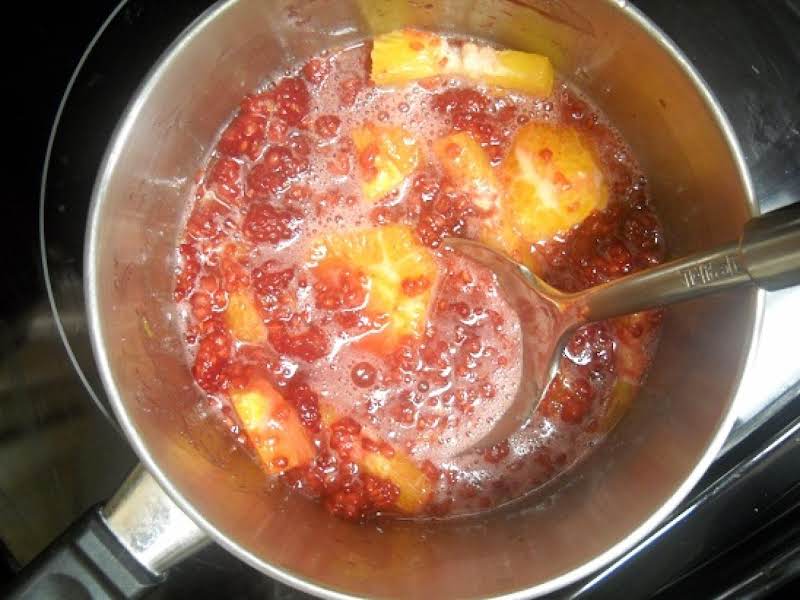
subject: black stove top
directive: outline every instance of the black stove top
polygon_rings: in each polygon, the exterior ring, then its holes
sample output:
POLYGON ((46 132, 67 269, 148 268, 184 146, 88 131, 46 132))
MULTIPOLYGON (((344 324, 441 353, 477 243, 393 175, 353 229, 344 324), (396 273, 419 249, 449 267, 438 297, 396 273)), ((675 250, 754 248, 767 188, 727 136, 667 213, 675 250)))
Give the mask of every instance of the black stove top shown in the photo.
MULTIPOLYGON (((95 172, 114 126, 139 82, 160 53, 210 2, 199 0, 133 0, 117 5, 114 1, 30 5, 14 23, 27 32, 25 44, 6 56, 20 74, 11 87, 18 96, 11 115, 13 151, 29 161, 6 175, 24 187, 5 203, 12 209, 4 237, 3 268, 6 292, 0 299, 0 462, 0 582, 25 563, 89 506, 108 497, 137 461, 106 415, 105 401, 90 355, 84 314, 81 276, 82 234, 95 172), (44 166, 41 216, 37 200, 44 166), (46 261, 39 259, 41 238, 46 261)), ((765 340, 739 409, 739 421, 722 455, 687 500, 662 527, 608 569, 566 591, 575 598, 662 597, 762 597, 778 590, 783 594, 800 571, 800 367, 795 339, 800 333, 800 289, 768 295, 765 340)), ((670 0, 643 0, 634 2, 680 45, 718 95, 738 134, 764 211, 800 197, 800 5, 794 0, 674 2, 670 0)), ((152 597, 217 596, 295 599, 307 597, 259 574, 213 545, 178 566, 152 597)))

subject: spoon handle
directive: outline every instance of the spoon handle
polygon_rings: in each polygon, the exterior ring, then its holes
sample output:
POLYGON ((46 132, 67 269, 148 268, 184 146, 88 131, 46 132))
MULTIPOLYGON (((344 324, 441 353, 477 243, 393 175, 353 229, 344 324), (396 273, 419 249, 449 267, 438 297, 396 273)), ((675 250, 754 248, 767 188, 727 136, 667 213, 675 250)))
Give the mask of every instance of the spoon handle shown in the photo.
POLYGON ((745 226, 740 240, 681 259, 592 288, 581 294, 585 321, 596 321, 658 307, 749 284, 754 284, 764 289, 773 290, 800 284, 800 202, 752 219, 745 226))
POLYGON ((767 290, 776 290, 800 284, 800 202, 773 211, 751 220, 745 225, 740 244, 741 262, 753 282, 760 287, 767 290))

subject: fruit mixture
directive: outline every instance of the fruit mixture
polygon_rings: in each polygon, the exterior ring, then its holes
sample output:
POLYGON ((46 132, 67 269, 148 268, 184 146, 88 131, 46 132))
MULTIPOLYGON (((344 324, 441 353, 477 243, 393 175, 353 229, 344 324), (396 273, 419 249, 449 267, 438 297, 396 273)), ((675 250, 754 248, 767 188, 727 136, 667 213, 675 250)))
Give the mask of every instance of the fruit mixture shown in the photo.
POLYGON ((615 425, 630 404, 652 356, 659 328, 659 312, 645 313, 583 327, 568 343, 558 376, 531 420, 508 439, 487 447, 474 444, 497 421, 511 401, 522 377, 520 324, 489 271, 441 246, 445 236, 478 239, 528 265, 555 287, 573 292, 658 263, 665 253, 661 226, 648 201, 645 182, 626 144, 590 103, 556 75, 546 57, 413 30, 401 30, 314 58, 291 73, 244 97, 202 168, 177 247, 175 295, 184 320, 187 361, 212 413, 254 456, 271 482, 273 478, 322 503, 334 515, 359 520, 381 514, 405 517, 446 517, 488 510, 525 495, 573 465, 615 425))

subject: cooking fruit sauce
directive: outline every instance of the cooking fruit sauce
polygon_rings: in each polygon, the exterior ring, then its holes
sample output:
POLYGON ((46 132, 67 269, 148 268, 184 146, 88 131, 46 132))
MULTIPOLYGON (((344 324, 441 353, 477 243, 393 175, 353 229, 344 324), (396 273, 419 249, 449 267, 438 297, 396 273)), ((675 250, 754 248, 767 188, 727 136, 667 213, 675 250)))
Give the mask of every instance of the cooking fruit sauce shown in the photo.
MULTIPOLYGON (((301 493, 319 499, 334 514, 356 520, 383 513, 404 516, 454 516, 493 508, 528 493, 570 467, 606 434, 626 410, 652 356, 660 314, 646 313, 584 327, 569 341, 558 377, 530 422, 507 440, 489 447, 472 447, 473 439, 493 424, 513 397, 521 376, 520 324, 488 271, 440 247, 444 236, 492 239, 496 197, 464 180, 462 150, 481 156, 465 168, 493 184, 504 186, 514 138, 526 127, 550 136, 572 131, 595 159, 608 200, 574 226, 530 245, 524 260, 554 286, 573 292, 657 263, 663 258, 662 230, 648 202, 646 184, 627 145, 589 102, 560 80, 545 98, 496 88, 454 74, 379 87, 371 80, 369 43, 322 55, 244 99, 202 168, 177 248, 175 296, 184 317, 187 359, 213 413, 250 449, 270 477, 278 477, 301 493)), ((556 171, 553 180, 560 190, 570 190, 569 172, 556 171)), ((555 160, 550 146, 536 150, 543 165, 555 160)), ((511 249, 503 236, 497 248, 511 249)))

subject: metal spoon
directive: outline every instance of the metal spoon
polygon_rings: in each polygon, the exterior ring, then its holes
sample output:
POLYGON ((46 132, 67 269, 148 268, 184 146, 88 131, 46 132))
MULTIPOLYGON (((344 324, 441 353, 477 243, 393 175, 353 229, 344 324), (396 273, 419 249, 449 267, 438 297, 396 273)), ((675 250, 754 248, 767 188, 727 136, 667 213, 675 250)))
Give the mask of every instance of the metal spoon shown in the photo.
POLYGON ((487 446, 505 439, 525 424, 540 403, 556 373, 566 343, 573 331, 586 324, 662 306, 741 286, 753 284, 763 289, 774 290, 800 284, 800 202, 750 220, 744 227, 739 240, 603 284, 578 293, 563 293, 550 286, 526 268, 479 242, 456 238, 445 239, 444 245, 493 271, 506 298, 519 316, 523 335, 522 379, 515 397, 504 413, 484 435, 475 438, 473 445, 487 446))

